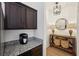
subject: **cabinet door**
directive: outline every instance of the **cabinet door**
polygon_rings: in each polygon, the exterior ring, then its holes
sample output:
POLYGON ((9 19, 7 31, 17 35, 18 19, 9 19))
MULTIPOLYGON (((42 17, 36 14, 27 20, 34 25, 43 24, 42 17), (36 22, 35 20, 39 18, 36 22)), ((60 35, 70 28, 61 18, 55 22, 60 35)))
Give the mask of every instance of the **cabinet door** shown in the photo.
POLYGON ((31 50, 32 57, 33 56, 42 56, 42 52, 43 54, 42 49, 42 45, 40 45, 36 47, 31 50))
POLYGON ((27 28, 30 29, 36 29, 37 27, 37 11, 33 9, 27 7, 27 13, 26 11, 27 17, 27 28))
POLYGON ((5 28, 8 29, 20 29, 24 28, 24 23, 25 25, 24 21, 25 23, 25 7, 22 6, 16 3, 10 2, 6 2, 5 5, 5 12, 6 16, 5 21, 5 28))
POLYGON ((17 26, 20 26, 20 29, 26 29, 26 7, 21 5, 19 5, 18 10, 19 8, 18 12, 19 10, 18 14, 20 19, 20 24, 17 26))

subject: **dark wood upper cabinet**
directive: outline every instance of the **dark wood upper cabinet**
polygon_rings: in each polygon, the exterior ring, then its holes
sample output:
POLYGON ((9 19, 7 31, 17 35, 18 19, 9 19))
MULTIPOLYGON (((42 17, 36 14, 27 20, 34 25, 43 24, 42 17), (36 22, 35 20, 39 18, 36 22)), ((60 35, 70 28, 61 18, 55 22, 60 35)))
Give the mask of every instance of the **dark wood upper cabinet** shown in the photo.
POLYGON ((37 10, 34 9, 27 6, 23 4, 18 2, 19 3, 15 2, 5 2, 5 14, 4 27, 6 29, 36 29, 37 27, 37 10))

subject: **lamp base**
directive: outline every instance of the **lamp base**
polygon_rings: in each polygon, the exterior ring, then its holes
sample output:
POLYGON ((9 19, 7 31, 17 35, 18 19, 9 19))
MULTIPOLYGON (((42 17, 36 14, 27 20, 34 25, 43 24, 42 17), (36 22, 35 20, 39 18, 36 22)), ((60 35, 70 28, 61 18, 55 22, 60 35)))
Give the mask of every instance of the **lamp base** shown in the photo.
POLYGON ((71 36, 72 36, 73 31, 71 30, 69 30, 70 37, 71 36))

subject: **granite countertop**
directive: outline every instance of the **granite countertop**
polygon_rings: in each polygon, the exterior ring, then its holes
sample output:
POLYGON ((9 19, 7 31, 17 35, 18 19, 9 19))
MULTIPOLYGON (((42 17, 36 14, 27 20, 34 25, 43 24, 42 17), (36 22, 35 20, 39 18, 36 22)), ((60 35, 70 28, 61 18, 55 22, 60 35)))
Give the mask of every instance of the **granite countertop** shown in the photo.
POLYGON ((28 39, 28 43, 23 45, 19 43, 19 41, 18 40, 6 42, 4 43, 5 47, 4 52, 4 56, 16 56, 27 51, 32 49, 33 48, 42 44, 43 44, 43 40, 35 37, 31 37, 28 39))

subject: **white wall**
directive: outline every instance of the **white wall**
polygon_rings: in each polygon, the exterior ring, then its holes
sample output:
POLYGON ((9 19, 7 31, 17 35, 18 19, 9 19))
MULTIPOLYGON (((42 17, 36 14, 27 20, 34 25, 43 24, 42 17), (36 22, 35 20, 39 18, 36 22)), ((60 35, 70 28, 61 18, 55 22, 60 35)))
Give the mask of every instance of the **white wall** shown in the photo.
POLYGON ((77 54, 79 57, 79 1, 78 4, 78 8, 77 12, 78 10, 77 17, 77 41, 75 42, 77 42, 76 46, 77 44, 77 54))
POLYGON ((48 12, 46 13, 50 16, 47 16, 47 19, 51 19, 49 20, 51 21, 47 20, 47 22, 55 23, 58 18, 62 18, 63 17, 67 19, 69 23, 74 22, 76 23, 77 19, 76 21, 77 17, 76 18, 77 14, 77 3, 75 2, 76 3, 72 2, 63 2, 59 3, 61 6, 61 14, 59 15, 54 15, 53 12, 53 5, 54 7, 55 3, 47 3, 47 8, 48 12))
POLYGON ((34 30, 5 30, 4 33, 5 38, 4 36, 5 42, 15 40, 19 40, 19 34, 23 33, 27 33, 29 37, 35 36, 34 35, 34 30))
POLYGON ((22 33, 28 33, 29 35, 29 37, 35 36, 36 37, 43 39, 43 15, 44 17, 43 12, 43 3, 39 2, 40 3, 32 2, 21 2, 37 10, 38 11, 37 16, 37 29, 35 30, 5 30, 4 35, 5 33, 4 37, 5 35, 5 41, 18 40, 19 38, 19 34, 22 33))
MULTIPOLYGON (((47 30, 48 30, 49 23, 50 24, 55 24, 56 20, 60 18, 66 18, 69 24, 70 23, 77 23, 77 3, 75 2, 63 2, 59 3, 61 6, 61 14, 59 15, 54 15, 53 12, 53 5, 54 7, 55 3, 46 3, 46 20, 47 22, 46 21, 47 26, 47 30)), ((55 30, 55 34, 62 35, 69 35, 68 30, 68 29, 64 30, 55 30)), ((47 45, 46 45, 48 48, 49 44, 49 36, 50 32, 47 31, 47 33, 46 31, 47 37, 46 41, 47 45)), ((74 30, 73 35, 74 36, 76 36, 76 30, 74 30)), ((62 23, 62 25, 63 25, 63 24, 62 23)))

